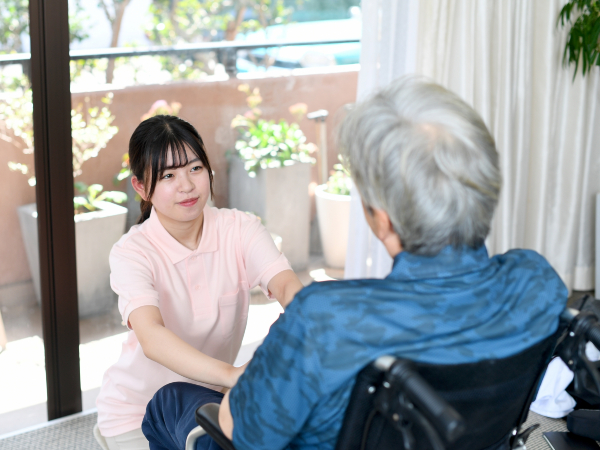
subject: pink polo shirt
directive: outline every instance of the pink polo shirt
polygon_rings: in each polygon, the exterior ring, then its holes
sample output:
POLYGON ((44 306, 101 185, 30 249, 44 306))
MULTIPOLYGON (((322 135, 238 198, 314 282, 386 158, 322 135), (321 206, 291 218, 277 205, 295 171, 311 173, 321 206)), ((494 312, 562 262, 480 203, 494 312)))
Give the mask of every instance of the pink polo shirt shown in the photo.
MULTIPOLYGON (((246 325, 249 302, 249 289, 258 285, 267 293, 267 286, 272 277, 280 272, 291 268, 285 256, 278 251, 270 235, 256 217, 239 211, 205 207, 203 231, 199 247, 192 251, 175 240, 161 224, 154 210, 143 224, 135 226, 114 245, 110 254, 111 288, 119 295, 118 306, 125 324, 134 309, 147 305, 158 306, 166 327, 186 342, 207 355, 228 363, 233 363, 240 348, 246 325)), ((171 382, 185 381, 217 389, 216 387, 190 380, 145 357, 134 331, 130 331, 118 361, 106 371, 97 401, 99 429, 104 437, 111 437, 140 428, 147 404, 159 388, 171 382)))

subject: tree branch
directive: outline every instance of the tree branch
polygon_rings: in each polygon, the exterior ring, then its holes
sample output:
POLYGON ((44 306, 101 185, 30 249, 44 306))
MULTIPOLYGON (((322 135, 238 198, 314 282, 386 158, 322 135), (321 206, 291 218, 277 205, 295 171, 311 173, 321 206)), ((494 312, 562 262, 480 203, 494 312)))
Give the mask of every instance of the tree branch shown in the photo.
POLYGON ((259 21, 260 21, 262 27, 266 30, 266 28, 268 25, 267 21, 265 17, 263 8, 264 4, 264 0, 261 0, 259 5, 258 8, 259 21))
POLYGON ((235 19, 228 22, 226 31, 225 36, 225 40, 230 41, 235 40, 239 27, 243 21, 244 17, 247 7, 242 4, 237 11, 235 19))
MULTIPOLYGON (((129 4, 130 0, 123 0, 117 4, 114 4, 115 14, 114 20, 112 23, 112 28, 111 47, 114 48, 118 46, 118 41, 120 33, 123 18, 125 10, 129 4)), ((115 59, 109 59, 107 67, 106 76, 106 82, 110 84, 113 82, 113 77, 115 65, 115 59)), ((103 2, 105 0, 99 0, 103 2)))
MULTIPOLYGON (((116 14, 114 15, 111 14, 105 2, 105 0, 98 0, 99 5, 103 10, 107 18, 111 24, 112 26, 116 18, 116 14)), ((116 6, 115 8, 115 14, 116 12, 116 6)))

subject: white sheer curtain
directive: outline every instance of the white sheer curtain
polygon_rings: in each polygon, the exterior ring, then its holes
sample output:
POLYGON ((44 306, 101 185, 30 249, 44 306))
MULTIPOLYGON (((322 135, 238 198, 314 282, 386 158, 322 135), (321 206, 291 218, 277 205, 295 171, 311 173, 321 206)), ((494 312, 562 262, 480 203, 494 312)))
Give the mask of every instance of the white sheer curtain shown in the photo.
POLYGON ((600 73, 597 67, 584 78, 578 75, 573 82, 573 71, 562 68, 561 61, 566 33, 556 29, 556 22, 563 0, 505 0, 494 2, 471 0, 456 1, 430 0, 420 4, 417 52, 417 71, 431 77, 457 93, 481 113, 495 138, 501 157, 504 185, 488 246, 491 253, 501 253, 516 247, 533 249, 544 255, 558 272, 570 289, 587 290, 593 287, 594 258, 593 245, 594 196, 600 189, 600 73))
MULTIPOLYGON (((543 254, 556 269, 570 289, 587 290, 593 287, 594 259, 594 196, 600 189, 600 71, 597 66, 583 79, 579 74, 573 82, 573 69, 564 69, 561 64, 565 33, 556 29, 556 19, 564 0, 505 0, 494 2, 479 0, 430 0, 419 3, 416 45, 415 71, 430 77, 457 93, 479 111, 495 138, 500 155, 504 179, 503 191, 488 242, 489 253, 502 253, 511 248, 531 248, 543 254)), ((373 29, 364 29, 364 33, 374 33, 373 29)))
MULTIPOLYGON (((357 101, 361 101, 371 93, 383 87, 399 76, 415 71, 415 59, 418 11, 418 0, 363 0, 361 4, 362 12, 362 31, 361 68, 358 81, 357 101)), ((351 216, 345 270, 345 278, 383 278, 391 271, 392 260, 383 246, 375 237, 366 223, 358 193, 353 189, 351 193, 351 216)))

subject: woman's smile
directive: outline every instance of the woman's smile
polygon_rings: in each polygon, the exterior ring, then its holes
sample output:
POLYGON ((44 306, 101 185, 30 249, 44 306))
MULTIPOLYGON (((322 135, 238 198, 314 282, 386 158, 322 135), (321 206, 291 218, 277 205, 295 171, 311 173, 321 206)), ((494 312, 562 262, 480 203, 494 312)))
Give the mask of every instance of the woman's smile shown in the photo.
POLYGON ((186 207, 190 207, 195 205, 197 202, 199 198, 200 197, 195 197, 193 198, 189 198, 183 201, 178 203, 178 205, 186 207))

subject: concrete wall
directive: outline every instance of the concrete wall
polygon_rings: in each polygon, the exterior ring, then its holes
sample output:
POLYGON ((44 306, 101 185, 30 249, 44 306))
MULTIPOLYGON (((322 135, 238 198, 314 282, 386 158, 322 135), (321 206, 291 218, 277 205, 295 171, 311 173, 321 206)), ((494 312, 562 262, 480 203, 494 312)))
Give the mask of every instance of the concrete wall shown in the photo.
MULTIPOLYGON (((344 105, 355 101, 358 68, 350 66, 335 68, 328 68, 322 71, 308 70, 291 71, 289 75, 250 77, 239 79, 128 87, 109 90, 115 94, 111 110, 116 117, 114 124, 119 127, 119 132, 100 153, 98 157, 90 160, 82 166, 83 174, 76 179, 83 182, 103 184, 105 188, 124 190, 124 184, 115 189, 112 182, 113 176, 120 170, 122 155, 127 152, 129 138, 143 115, 157 99, 182 103, 180 116, 196 126, 204 140, 215 175, 215 205, 226 208, 228 199, 227 164, 225 152, 233 147, 237 133, 229 127, 234 115, 246 112, 245 95, 236 89, 239 84, 248 83, 251 88, 258 87, 263 97, 262 109, 264 118, 294 120, 287 107, 299 102, 307 103, 309 112, 323 108, 330 112, 328 123, 328 158, 330 167, 337 161, 337 151, 334 140, 334 125, 344 114, 344 105)), ((21 205, 35 201, 35 190, 27 184, 27 177, 8 170, 7 161, 25 162, 33 167, 33 155, 24 155, 10 144, 0 139, 0 287, 29 280, 31 278, 21 237, 16 208, 21 205)), ((74 107, 88 96, 92 104, 100 104, 100 100, 108 90, 91 92, 74 93, 72 97, 74 107)), ((305 119, 300 124, 309 141, 317 143, 314 123, 305 119)), ((313 180, 318 172, 313 167, 313 180)))

